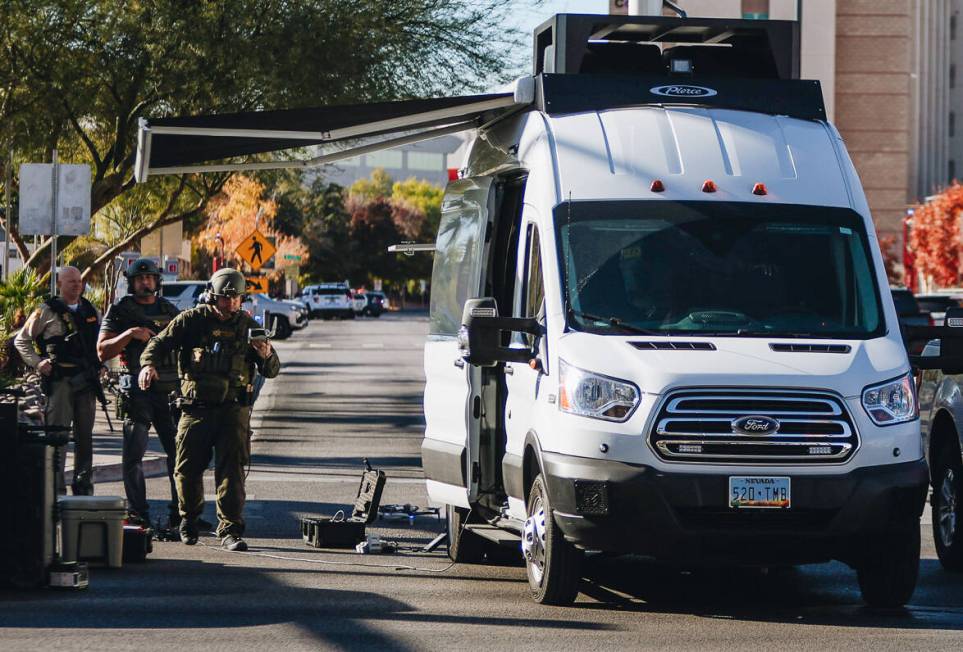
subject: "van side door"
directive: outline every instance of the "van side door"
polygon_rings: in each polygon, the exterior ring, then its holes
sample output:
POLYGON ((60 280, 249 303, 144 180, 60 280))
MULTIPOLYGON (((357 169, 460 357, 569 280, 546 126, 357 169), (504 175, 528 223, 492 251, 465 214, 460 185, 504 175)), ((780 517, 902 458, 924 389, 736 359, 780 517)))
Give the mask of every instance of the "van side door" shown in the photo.
MULTIPOLYGON (((521 461, 527 434, 534 426, 535 403, 540 391, 545 392, 542 370, 533 368, 527 363, 510 362, 506 363, 506 385, 508 390, 505 425, 507 437, 506 458, 521 461)), ((523 237, 519 239, 518 268, 513 316, 518 317, 534 317, 544 322, 544 279, 538 227, 526 217, 523 237)), ((547 361, 546 349, 547 337, 536 337, 531 335, 515 333, 510 346, 520 348, 538 347, 540 361, 547 361)), ((519 473, 521 468, 510 468, 506 465, 503 469, 504 474, 519 473)), ((506 487, 521 487, 520 479, 515 482, 506 481, 506 487)), ((509 495, 510 505, 515 499, 524 501, 526 497, 509 495)))
POLYGON ((442 204, 442 213, 436 245, 431 286, 429 335, 426 342, 424 364, 426 379, 424 402, 426 429, 422 447, 422 457, 428 495, 433 502, 467 508, 477 493, 481 400, 480 395, 481 369, 465 363, 459 351, 457 336, 461 325, 463 308, 467 299, 481 296, 485 276, 483 267, 488 256, 487 236, 494 202, 492 178, 479 177, 459 180, 448 185, 442 204))

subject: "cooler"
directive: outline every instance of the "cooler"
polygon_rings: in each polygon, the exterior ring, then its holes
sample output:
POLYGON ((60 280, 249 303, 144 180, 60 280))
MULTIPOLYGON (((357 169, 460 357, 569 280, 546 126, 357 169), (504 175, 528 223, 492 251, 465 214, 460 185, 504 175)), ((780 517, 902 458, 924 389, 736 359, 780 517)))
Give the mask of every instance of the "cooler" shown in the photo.
POLYGON ((62 554, 64 561, 83 561, 103 564, 109 567, 121 567, 123 556, 123 523, 126 513, 125 498, 114 496, 63 496, 57 501, 61 511, 62 527, 62 554))

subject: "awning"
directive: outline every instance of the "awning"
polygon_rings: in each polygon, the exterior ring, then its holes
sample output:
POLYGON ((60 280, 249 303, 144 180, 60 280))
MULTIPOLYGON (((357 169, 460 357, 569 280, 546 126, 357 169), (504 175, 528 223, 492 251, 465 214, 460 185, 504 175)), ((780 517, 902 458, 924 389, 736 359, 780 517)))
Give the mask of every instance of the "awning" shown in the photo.
POLYGON ((142 119, 139 128, 135 176, 139 183, 153 175, 240 170, 273 169, 287 167, 310 167, 372 151, 420 141, 475 127, 532 103, 534 99, 534 79, 525 77, 516 83, 512 92, 365 104, 213 115, 185 116, 150 120, 142 119), (352 147, 305 160, 282 160, 215 163, 228 159, 345 141, 364 141, 352 147), (376 142, 370 142, 371 137, 383 137, 376 142))

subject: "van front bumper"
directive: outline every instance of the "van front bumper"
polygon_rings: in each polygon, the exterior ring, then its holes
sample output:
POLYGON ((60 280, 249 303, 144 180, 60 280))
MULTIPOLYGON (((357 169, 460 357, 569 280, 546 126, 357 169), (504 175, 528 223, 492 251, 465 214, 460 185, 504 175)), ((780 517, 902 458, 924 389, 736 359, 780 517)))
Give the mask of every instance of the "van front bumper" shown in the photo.
POLYGON ((928 490, 928 471, 924 460, 860 469, 840 474, 791 476, 791 507, 787 509, 731 509, 728 504, 729 475, 767 475, 765 469, 736 469, 726 474, 669 473, 646 466, 543 452, 542 460, 555 519, 565 538, 583 549, 651 555, 657 558, 682 561, 711 561, 765 565, 814 563, 836 559, 853 564, 886 532, 919 520, 928 490))

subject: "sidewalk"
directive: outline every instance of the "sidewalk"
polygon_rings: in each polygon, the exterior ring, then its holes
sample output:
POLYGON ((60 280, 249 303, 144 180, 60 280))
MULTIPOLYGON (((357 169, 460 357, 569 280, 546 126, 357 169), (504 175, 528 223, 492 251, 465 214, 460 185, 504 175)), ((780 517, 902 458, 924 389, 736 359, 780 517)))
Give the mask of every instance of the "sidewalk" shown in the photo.
MULTIPOLYGON (((114 405, 110 402, 107 407, 111 414, 114 432, 110 432, 103 410, 98 403, 93 433, 93 483, 115 482, 122 480, 122 471, 123 423, 113 416, 114 405)), ((145 477, 156 477, 166 474, 166 455, 155 432, 151 429, 149 439, 148 450, 144 456, 143 465, 145 477)), ((69 486, 73 478, 73 444, 68 447, 66 461, 65 482, 69 486)))

